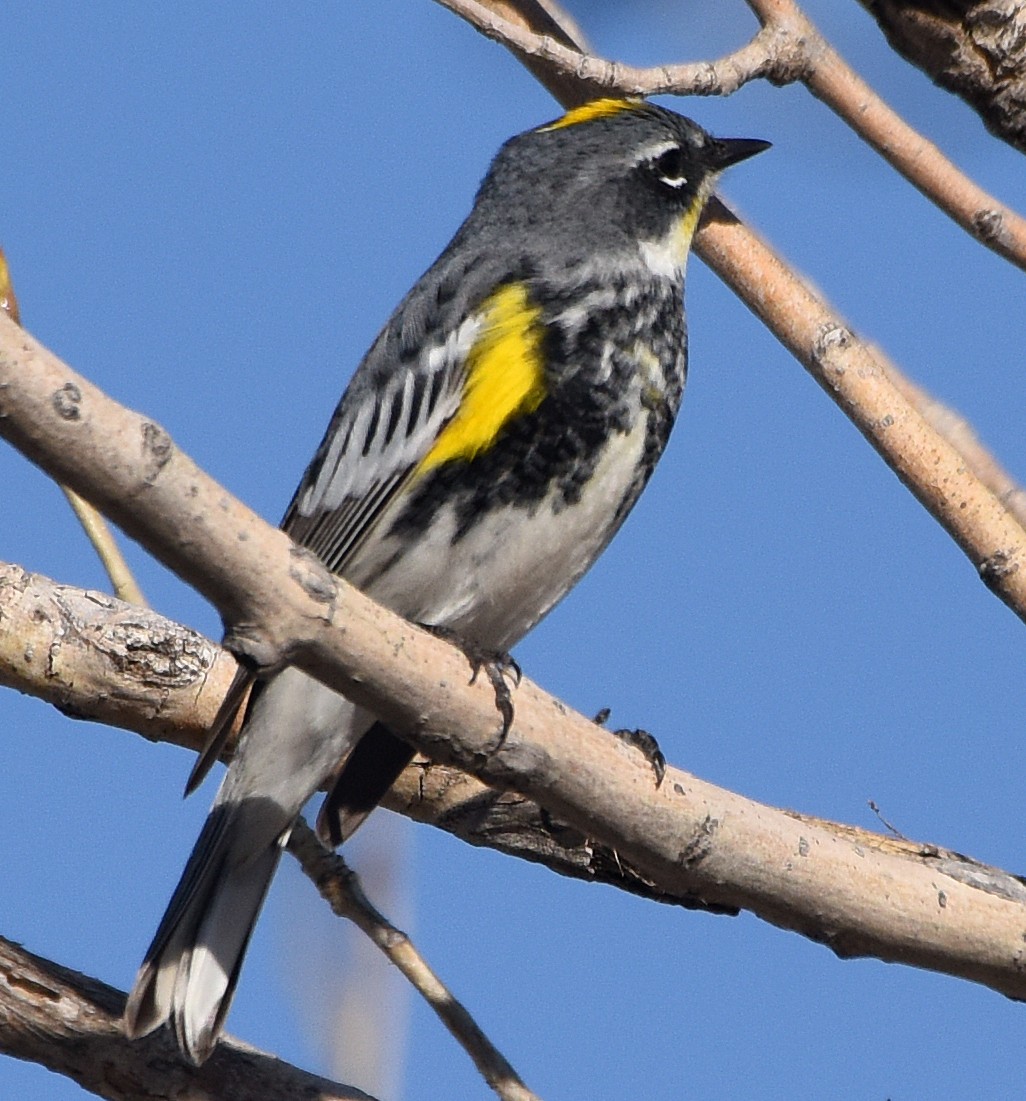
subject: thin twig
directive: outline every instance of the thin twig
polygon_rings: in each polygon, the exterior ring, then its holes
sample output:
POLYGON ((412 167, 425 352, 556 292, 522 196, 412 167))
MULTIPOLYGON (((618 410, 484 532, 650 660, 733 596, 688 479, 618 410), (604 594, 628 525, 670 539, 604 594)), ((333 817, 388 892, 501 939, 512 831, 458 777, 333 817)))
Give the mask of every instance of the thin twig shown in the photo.
POLYGON ((305 821, 301 817, 293 828, 287 847, 336 915, 351 920, 363 931, 421 994, 459 1044, 463 1047, 489 1085, 503 1101, 538 1101, 537 1095, 528 1089, 509 1063, 488 1039, 466 1009, 443 984, 416 949, 407 935, 391 924, 368 900, 356 875, 341 857, 325 850, 305 821))
MULTIPOLYGON (((523 60, 530 60, 549 74, 569 82, 575 102, 602 95, 728 95, 757 78, 767 78, 778 84, 800 80, 799 55, 793 50, 794 41, 780 34, 776 25, 763 26, 747 44, 718 60, 640 68, 603 59, 536 29, 522 10, 516 23, 510 16, 525 5, 503 0, 437 0, 484 34, 515 52, 523 60)), ((566 104, 566 91, 542 80, 566 104)))
POLYGON ((841 58, 793 0, 747 0, 763 25, 748 44, 714 61, 638 68, 603 59, 554 39, 532 26, 525 11, 517 21, 507 17, 520 6, 513 0, 437 0, 487 36, 503 44, 529 63, 533 73, 568 107, 594 95, 729 95, 754 79, 764 78, 775 84, 802 82, 921 192, 979 242, 1026 271, 1026 219, 976 185, 933 145, 905 122, 841 58))
POLYGON ((14 291, 9 269, 3 249, 0 247, 0 310, 8 314, 16 323, 20 325, 20 311, 16 295, 14 291))
MULTIPOLYGON (((129 568, 105 519, 94 507, 65 485, 58 483, 100 559, 111 581, 116 595, 124 601, 142 606, 146 605, 145 599, 129 568)), ((20 310, 4 251, 0 248, 0 311, 5 312, 16 324, 21 325, 20 310)))
POLYGON ((64 484, 58 483, 100 559, 114 588, 115 595, 121 600, 143 607, 147 606, 147 602, 123 556, 111 529, 101 514, 89 503, 64 484))
POLYGON ((767 26, 776 26, 783 36, 799 44, 807 60, 801 80, 805 85, 928 199, 977 240, 1021 269, 1026 271, 1026 219, 979 187, 934 145, 897 114, 838 54, 793 0, 747 0, 767 26))

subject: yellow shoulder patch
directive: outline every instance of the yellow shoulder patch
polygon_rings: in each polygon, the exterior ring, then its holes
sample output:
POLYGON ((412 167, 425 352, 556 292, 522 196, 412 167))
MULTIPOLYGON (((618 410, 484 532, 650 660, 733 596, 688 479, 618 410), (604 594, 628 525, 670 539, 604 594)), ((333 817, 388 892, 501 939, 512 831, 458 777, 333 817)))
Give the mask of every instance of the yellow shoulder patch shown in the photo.
POLYGON ((540 322, 541 309, 530 302, 526 287, 519 282, 498 289, 482 303, 483 326, 467 357, 467 375, 459 408, 417 467, 417 474, 421 475, 449 461, 457 459, 470 460, 491 446, 504 426, 514 417, 534 412, 545 396, 545 379, 542 347, 543 331, 540 322))
POLYGON ((569 111, 556 121, 541 128, 542 131, 550 131, 568 127, 591 121, 595 119, 612 116, 627 111, 637 111, 644 107, 645 101, 636 97, 630 98, 601 98, 590 101, 569 111))

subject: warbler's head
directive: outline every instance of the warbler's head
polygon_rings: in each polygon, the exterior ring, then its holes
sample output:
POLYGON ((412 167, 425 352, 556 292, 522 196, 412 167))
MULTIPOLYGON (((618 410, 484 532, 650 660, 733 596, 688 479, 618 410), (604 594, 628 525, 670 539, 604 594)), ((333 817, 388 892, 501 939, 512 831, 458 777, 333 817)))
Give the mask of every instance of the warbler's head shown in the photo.
POLYGON ((574 109, 558 119, 510 139, 498 153, 480 189, 471 219, 476 231, 495 236, 494 247, 520 247, 533 256, 548 249, 565 263, 582 262, 610 253, 628 258, 640 256, 658 274, 671 274, 682 268, 698 218, 720 171, 769 147, 769 142, 753 139, 717 139, 683 116, 639 99, 599 99, 574 109))

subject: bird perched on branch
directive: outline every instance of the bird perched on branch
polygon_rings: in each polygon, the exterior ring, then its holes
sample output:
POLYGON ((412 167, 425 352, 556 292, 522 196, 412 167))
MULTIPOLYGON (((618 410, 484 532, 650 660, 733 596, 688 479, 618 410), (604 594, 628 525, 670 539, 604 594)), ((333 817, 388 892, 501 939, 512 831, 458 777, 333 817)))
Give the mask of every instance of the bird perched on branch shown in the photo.
MULTIPOLYGON (((284 530, 342 577, 405 618, 457 637, 474 661, 488 664, 506 726, 512 714, 498 654, 504 654, 560 600, 597 558, 633 507, 665 446, 682 398, 687 362, 683 291, 686 260, 701 212, 722 170, 768 147, 762 140, 713 138, 689 119, 641 100, 599 99, 509 140, 495 158, 466 220, 446 249, 402 301, 355 372, 283 520, 284 530)), ((170 1021, 182 1051, 197 1064, 208 1058, 222 1029, 251 932, 293 823, 311 794, 330 781, 317 830, 333 846, 352 834, 409 761, 414 750, 366 711, 292 667, 254 685, 236 754, 137 977, 126 1008, 126 1031, 136 1038, 170 1021)), ((187 787, 193 789, 217 757, 250 678, 242 672, 230 691, 187 787)))

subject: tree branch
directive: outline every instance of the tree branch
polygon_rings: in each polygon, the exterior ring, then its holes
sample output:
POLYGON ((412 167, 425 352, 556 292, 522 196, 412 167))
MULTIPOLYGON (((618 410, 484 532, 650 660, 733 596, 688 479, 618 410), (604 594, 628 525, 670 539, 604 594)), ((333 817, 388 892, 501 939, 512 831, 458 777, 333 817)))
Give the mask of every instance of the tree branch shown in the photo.
POLYGON ((879 23, 891 47, 942 87, 960 97, 977 112, 990 132, 1022 152, 1026 152, 1026 9, 1019 0, 972 0, 955 4, 948 0, 859 0, 879 23))
POLYGON ((896 474, 970 558, 983 580, 1020 618, 1026 620, 1026 576, 1016 578, 1026 564, 1026 533, 976 471, 980 470, 998 483, 999 465, 987 471, 984 457, 976 455, 976 469, 949 439, 942 437, 904 395, 915 393, 894 368, 878 358, 870 347, 858 339, 840 316, 776 255, 769 246, 714 198, 707 209, 695 247, 705 261, 770 329, 835 401, 896 474))
POLYGON ((304 819, 300 818, 291 833, 287 847, 336 915, 350 920, 359 927, 421 995, 472 1060, 486 1082, 502 1101, 538 1101, 537 1095, 526 1087, 511 1065, 492 1044, 464 1007, 440 981, 404 933, 391 924, 368 900, 357 877, 341 857, 326 851, 304 819))
POLYGON ((753 79, 764 78, 776 84, 802 82, 923 194, 979 242, 1026 271, 1026 220, 975 184, 925 138, 906 123, 841 58, 793 0, 747 0, 763 26, 747 45, 716 61, 638 69, 589 55, 581 45, 551 39, 545 29, 532 22, 531 6, 511 0, 437 0, 488 37, 507 46, 566 107, 597 95, 728 95, 753 79))
POLYGON ((755 79, 764 78, 783 85, 801 79, 804 59, 793 38, 774 24, 764 25, 748 43, 720 59, 640 68, 590 55, 564 31, 555 39, 548 24, 538 22, 531 0, 436 0, 483 34, 511 50, 564 106, 572 106, 600 96, 707 95, 729 95, 755 79))
MULTIPOLYGON (((930 410, 934 428, 916 406, 922 392, 903 378, 898 370, 856 339, 839 315, 779 258, 768 245, 738 221, 717 199, 708 206, 695 241, 694 250, 752 310, 826 390, 906 485, 970 557, 986 584, 1022 618, 1026 618, 1026 578, 1014 580, 1026 560, 1025 532, 1003 505, 1004 500, 1018 499, 1001 467, 978 449, 970 459, 959 451, 966 434, 950 430, 954 419, 937 417, 935 407, 930 410)), ((791 0, 749 0, 763 21, 797 43, 810 64, 827 51, 828 70, 821 91, 837 82, 854 94, 837 57, 791 0)), ((514 51, 523 48, 524 35, 539 35, 523 12, 515 25, 490 11, 495 0, 470 4, 490 13, 492 35, 512 42, 514 51)), ((1015 250, 1026 266, 1026 224, 1015 216, 1015 250)), ((880 102, 865 104, 874 131, 881 125, 880 102)), ((854 125, 864 103, 856 97, 844 101, 854 125)), ((976 218, 981 223, 1000 224, 1002 234, 1010 223, 1001 215, 998 219, 976 218)), ((913 161, 925 151, 905 149, 913 161)), ((519 7, 513 0, 505 0, 504 9, 519 7)), ((965 211, 970 222, 981 210, 965 211)), ((563 100, 565 105, 579 101, 578 95, 563 100)))
MULTIPOLYGON (((0 684, 51 703, 66 715, 131 730, 149 740, 168 742, 198 752, 234 674, 237 662, 216 644, 184 626, 102 594, 59 583, 0 562, 0 684)), ((419 757, 393 788, 383 804, 419 822, 436 826, 473 845, 487 847, 542 864, 565 876, 610 884, 642 897, 693 908, 701 904, 691 897, 668 896, 617 858, 611 849, 554 820, 535 803, 514 792, 497 792, 459 770, 419 757)))
POLYGON ((165 741, 198 751, 234 674, 236 663, 228 653, 199 634, 148 609, 130 605, 104 593, 62 585, 5 563, 0 568, 0 684, 48 701, 68 716, 132 730, 151 741, 165 741))
POLYGON ((292 1101, 374 1101, 369 1095, 306 1072, 226 1036, 213 1055, 200 1069, 184 1060, 166 1029, 138 1041, 128 1041, 123 1034, 121 1019, 126 995, 102 982, 43 959, 0 936, 0 1053, 36 1063, 72 1079, 85 1089, 111 1101, 137 1101, 141 1098, 187 1098, 191 1101, 277 1101, 286 1096, 292 1101))
MULTIPOLYGON (((366 706, 431 757, 472 772, 491 786, 517 789, 588 838, 600 840, 668 896, 694 895, 716 905, 747 907, 766 920, 828 944, 841 956, 872 955, 970 978, 1011 996, 1026 997, 1026 977, 1019 966, 1025 906, 1018 881, 926 847, 883 837, 876 843, 751 802, 672 768, 658 790, 643 757, 525 680, 516 691, 516 723, 500 745, 492 690, 482 683, 469 684, 466 658, 440 640, 402 621, 332 575, 200 472, 155 425, 113 402, 0 317, 0 430, 32 457, 129 523, 137 538, 195 582, 237 625, 229 633, 250 660, 289 660, 366 706)), ((861 370, 856 343, 827 328, 817 346, 828 364, 835 352, 848 375, 861 370)))

